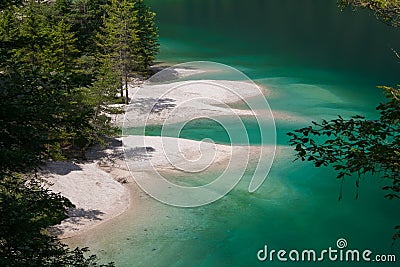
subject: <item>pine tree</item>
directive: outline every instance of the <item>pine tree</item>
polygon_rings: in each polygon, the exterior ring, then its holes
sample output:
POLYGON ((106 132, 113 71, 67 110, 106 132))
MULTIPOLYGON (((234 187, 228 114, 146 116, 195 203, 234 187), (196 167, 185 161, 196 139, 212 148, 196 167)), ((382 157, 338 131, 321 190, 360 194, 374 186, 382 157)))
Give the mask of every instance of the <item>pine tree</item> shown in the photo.
POLYGON ((141 72, 147 72, 151 64, 152 64, 159 49, 158 38, 158 31, 156 27, 154 22, 156 14, 153 12, 145 5, 143 0, 135 0, 135 10, 137 10, 138 25, 137 34, 138 36, 136 45, 137 53, 137 58, 138 62, 137 66, 137 70, 141 72))
POLYGON ((123 90, 125 87, 125 103, 129 102, 128 89, 129 75, 133 70, 137 68, 137 55, 136 51, 137 35, 137 31, 138 25, 136 16, 137 12, 134 8, 134 3, 127 0, 111 0, 109 4, 105 7, 105 15, 101 34, 98 34, 99 43, 98 43, 101 50, 101 56, 103 61, 111 62, 114 68, 114 70, 120 77, 121 84, 120 91, 122 97, 123 95, 123 90))
POLYGON ((64 19, 61 19, 57 24, 51 28, 49 35, 49 43, 43 50, 44 57, 42 66, 48 71, 52 72, 56 72, 63 76, 63 82, 64 84, 63 89, 70 94, 71 92, 71 88, 76 87, 79 79, 76 75, 77 56, 79 51, 76 47, 75 42, 76 44, 77 39, 74 34, 70 30, 70 25, 65 23, 64 19))
POLYGON ((129 76, 132 72, 148 67, 154 57, 156 51, 153 19, 154 15, 145 8, 142 1, 129 0, 55 0, 51 1, 31 0, 0 1, 0 266, 97 266, 95 257, 85 258, 82 248, 71 251, 58 241, 56 237, 48 235, 44 229, 65 218, 65 210, 72 205, 66 199, 43 188, 42 183, 27 175, 36 169, 44 159, 58 159, 73 155, 75 148, 81 152, 91 144, 100 140, 102 136, 111 134, 113 129, 109 123, 110 119, 107 114, 121 112, 108 104, 113 102, 118 91, 124 82, 128 102, 127 88, 129 76), (94 59, 101 50, 100 61, 94 59), (98 45, 93 45, 97 36, 99 40, 98 45))
POLYGON ((50 30, 50 26, 43 13, 44 7, 38 2, 33 0, 29 0, 25 5, 15 10, 17 18, 17 22, 20 26, 19 31, 17 36, 18 40, 16 40, 19 44, 15 46, 12 52, 14 55, 14 60, 19 62, 22 67, 28 67, 32 69, 40 67, 43 57, 42 51, 47 45, 48 37, 50 30))
POLYGON ((51 9, 54 13, 53 15, 56 20, 62 20, 68 18, 72 11, 72 9, 74 1, 72 0, 56 0, 53 5, 51 9))
POLYGON ((10 7, 10 6, 12 7, 17 5, 21 5, 24 1, 25 0, 0 0, 0 10, 3 10, 10 7))
POLYGON ((120 82, 120 78, 115 71, 110 61, 104 60, 102 65, 100 67, 99 72, 94 83, 90 87, 84 88, 83 95, 84 93, 85 104, 90 106, 94 111, 91 121, 92 136, 106 135, 113 131, 110 126, 110 118, 109 114, 118 114, 123 113, 123 109, 116 105, 112 105, 115 101, 115 96, 119 89, 120 82))
POLYGON ((95 257, 87 257, 83 254, 86 250, 76 249, 72 252, 55 237, 46 233, 46 228, 59 222, 66 217, 66 209, 72 206, 68 200, 43 188, 42 182, 26 173, 31 173, 39 166, 43 159, 56 158, 63 155, 63 146, 69 146, 79 138, 86 143, 91 140, 92 128, 91 121, 95 112, 93 105, 87 104, 89 100, 81 88, 75 88, 75 37, 70 31, 68 23, 46 16, 53 13, 53 2, 46 2, 29 0, 20 6, 11 6, 0 12, 0 179, 0 266, 98 266, 95 257))
POLYGON ((18 13, 19 9, 15 7, 11 7, 1 11, 0 16, 0 68, 3 73, 8 73, 10 70, 10 64, 12 64, 11 60, 13 56, 12 49, 18 46, 21 43, 18 41, 19 37, 19 27, 18 29, 19 22, 16 15, 18 13))
POLYGON ((103 20, 105 12, 104 7, 108 2, 108 0, 76 0, 72 2, 71 12, 68 16, 68 19, 71 23, 72 31, 76 32, 76 35, 78 39, 77 44, 78 49, 86 55, 96 51, 96 47, 95 45, 98 33, 103 24, 103 20))

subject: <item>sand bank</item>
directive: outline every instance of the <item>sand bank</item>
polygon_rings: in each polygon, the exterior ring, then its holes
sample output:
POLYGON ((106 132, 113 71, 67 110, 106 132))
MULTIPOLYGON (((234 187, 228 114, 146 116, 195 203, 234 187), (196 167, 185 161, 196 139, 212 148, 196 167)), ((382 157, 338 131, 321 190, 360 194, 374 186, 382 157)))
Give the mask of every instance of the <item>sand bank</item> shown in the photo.
POLYGON ((61 238, 67 238, 89 229, 102 222, 118 215, 125 211, 129 203, 129 192, 123 185, 112 179, 110 175, 98 167, 96 163, 84 164, 76 164, 70 163, 57 162, 48 164, 47 168, 68 171, 66 174, 53 174, 47 179, 51 184, 50 189, 55 192, 59 192, 73 203, 76 207, 69 210, 68 214, 70 217, 51 229, 53 233, 57 234, 61 238))
MULTIPOLYGON (((255 153, 256 147, 251 148, 244 146, 231 146, 167 137, 155 137, 129 136, 125 145, 131 148, 127 153, 129 167, 132 172, 128 170, 124 157, 121 153, 121 146, 116 142, 103 152, 102 159, 90 160, 86 163, 58 162, 48 162, 44 169, 46 180, 51 184, 50 189, 55 192, 59 192, 77 206, 69 211, 70 217, 50 230, 63 239, 81 234, 121 214, 129 208, 134 208, 138 203, 131 203, 130 188, 135 181, 131 175, 140 175, 153 172, 167 172, 177 175, 184 173, 189 173, 193 171, 210 171, 226 168, 233 156, 237 158, 241 157, 245 162, 250 157, 250 153, 255 153)), ((94 155, 99 152, 89 151, 88 156, 94 155)))
POLYGON ((235 81, 202 80, 200 81, 182 81, 163 84, 145 84, 141 87, 130 88, 129 94, 132 96, 131 104, 127 107, 125 116, 124 127, 139 127, 145 125, 168 124, 188 121, 200 117, 237 116, 253 116, 256 114, 251 110, 230 108, 227 104, 242 101, 247 98, 263 94, 262 89, 249 82, 235 81))
MULTIPOLYGON (((259 152, 259 148, 243 146, 228 146, 211 143, 174 138, 158 137, 130 136, 125 138, 125 152, 120 141, 114 140, 108 148, 104 149, 95 148, 88 152, 88 162, 79 164, 64 162, 49 162, 45 167, 45 173, 53 191, 59 192, 70 200, 77 207, 70 210, 70 217, 51 230, 62 238, 68 238, 78 235, 118 216, 128 209, 137 209, 137 203, 133 203, 134 197, 131 192, 138 193, 137 189, 132 191, 133 175, 141 175, 150 171, 184 173, 212 169, 224 169, 233 158, 247 160, 259 152), (128 169, 124 156, 124 151, 129 158, 128 169)), ((152 124, 165 124, 189 121, 197 118, 227 116, 264 116, 272 120, 272 114, 258 114, 265 111, 232 108, 226 104, 244 101, 248 98, 268 94, 267 90, 261 88, 250 82, 221 80, 203 80, 199 81, 182 81, 167 83, 151 83, 129 88, 131 102, 126 109, 125 119, 120 116, 115 119, 116 123, 125 127, 137 127, 152 124)), ((182 70, 176 69, 175 78, 186 77, 200 73, 200 70, 182 70)), ((271 147, 270 154, 274 153, 271 147)))

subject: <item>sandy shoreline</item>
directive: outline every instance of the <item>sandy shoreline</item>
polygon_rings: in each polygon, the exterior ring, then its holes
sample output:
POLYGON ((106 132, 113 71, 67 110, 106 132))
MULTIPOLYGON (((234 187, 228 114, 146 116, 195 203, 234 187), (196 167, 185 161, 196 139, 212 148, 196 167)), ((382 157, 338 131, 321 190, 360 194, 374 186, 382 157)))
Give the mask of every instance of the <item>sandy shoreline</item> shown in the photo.
MULTIPOLYGON (((51 183, 50 189, 55 192, 59 192, 77 206, 68 211, 69 218, 65 219, 61 224, 55 226, 50 229, 52 233, 57 235, 62 239, 71 237, 91 229, 106 220, 116 217, 126 211, 130 201, 129 190, 116 181, 107 173, 97 166, 97 162, 88 164, 81 164, 75 165, 81 170, 73 170, 68 174, 63 175, 55 174, 46 179, 51 183)), ((48 163, 46 168, 58 168, 62 169, 71 168, 71 166, 61 166, 57 163, 48 163)))
POLYGON ((65 219, 62 223, 51 228, 50 231, 61 239, 69 238, 83 233, 106 221, 116 217, 126 211, 130 204, 131 195, 128 188, 124 183, 129 179, 130 175, 124 162, 121 157, 122 148, 118 140, 114 140, 106 149, 101 149, 97 146, 93 148, 86 154, 88 161, 83 163, 65 162, 47 162, 42 171, 43 176, 48 183, 49 188, 55 192, 60 193, 71 201, 76 207, 68 211, 69 218, 65 219))
POLYGON ((231 108, 226 104, 235 103, 244 99, 260 95, 263 91, 252 83, 237 81, 233 82, 224 80, 220 81, 208 80, 192 81, 176 82, 169 84, 146 84, 142 87, 130 88, 130 95, 133 97, 131 103, 127 108, 124 122, 124 127, 139 127, 145 125, 156 125, 160 123, 169 124, 191 120, 197 116, 202 117, 237 116, 252 116, 256 115, 253 111, 231 108), (224 89, 229 88, 230 90, 224 89))
POLYGON ((232 157, 242 157, 244 162, 258 153, 257 147, 236 146, 233 150, 231 146, 220 145, 176 138, 131 136, 131 145, 138 148, 142 148, 141 144, 145 138, 146 147, 151 147, 155 150, 150 153, 139 152, 136 157, 130 155, 129 165, 131 172, 127 168, 125 160, 114 152, 121 150, 120 146, 107 149, 108 159, 89 161, 88 163, 50 162, 44 167, 46 180, 51 184, 50 189, 55 192, 59 192, 70 200, 77 207, 69 211, 70 218, 66 219, 62 223, 51 228, 52 233, 57 234, 61 240, 81 235, 101 224, 117 217, 122 214, 128 209, 137 209, 138 202, 133 200, 140 189, 135 185, 136 191, 132 187, 135 183, 132 175, 137 176, 148 175, 154 171, 162 173, 170 173, 174 175, 183 175, 189 170, 208 169, 202 171, 224 170, 232 157), (176 141, 180 143, 180 152, 165 153, 164 147, 176 147, 176 141), (192 165, 186 165, 186 160, 192 160, 192 165), (181 170, 176 166, 184 166, 186 170, 181 170), (198 149, 202 146, 202 152, 198 149))
MULTIPOLYGON (((137 196, 131 196, 139 193, 132 175, 142 175, 150 170, 181 173, 191 169, 208 168, 224 169, 233 157, 246 159, 257 154, 258 149, 245 146, 228 146, 210 143, 175 138, 134 136, 130 136, 124 141, 128 143, 129 153, 128 169, 124 156, 124 152, 120 140, 113 140, 112 144, 105 149, 94 148, 87 153, 88 162, 79 164, 68 162, 49 162, 44 168, 45 177, 51 184, 51 190, 59 192, 70 200, 77 208, 70 210, 70 217, 51 229, 56 234, 62 239, 76 237, 85 233, 103 223, 111 220, 122 214, 127 210, 138 209, 137 196), (183 170, 178 166, 184 166, 183 170)), ((218 81, 208 80, 199 82, 175 82, 172 90, 170 84, 153 84, 130 88, 131 103, 127 108, 124 122, 122 116, 115 119, 118 126, 124 123, 125 127, 138 127, 148 124, 157 124, 182 122, 202 117, 235 116, 258 116, 257 111, 236 109, 232 108, 227 105, 268 92, 256 86, 252 83, 237 81, 218 81), (158 99, 167 99, 161 104, 158 99)), ((174 69, 180 78, 201 73, 201 70, 184 70, 174 69)))

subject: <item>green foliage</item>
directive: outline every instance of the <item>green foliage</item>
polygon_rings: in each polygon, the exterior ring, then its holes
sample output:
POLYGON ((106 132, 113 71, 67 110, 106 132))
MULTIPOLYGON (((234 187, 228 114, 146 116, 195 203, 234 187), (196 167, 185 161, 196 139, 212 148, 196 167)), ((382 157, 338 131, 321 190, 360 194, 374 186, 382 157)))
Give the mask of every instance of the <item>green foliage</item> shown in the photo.
MULTIPOLYGON (((3 176, 0 183, 0 266, 25 266, 99 266, 97 262, 96 256, 83 256, 87 249, 81 249, 77 248, 72 251, 44 230, 51 225, 57 224, 67 217, 66 213, 68 208, 73 206, 67 199, 44 188, 36 179, 15 175, 3 176)), ((106 266, 114 266, 111 263, 106 266)))
POLYGON ((374 12, 377 17, 386 24, 396 27, 400 26, 400 0, 339 0, 339 5, 342 9, 346 7, 350 6, 354 8, 361 8, 368 9, 374 12))
POLYGON ((291 137, 290 145, 294 146, 297 154, 297 159, 314 162, 316 167, 332 165, 338 172, 337 179, 343 179, 348 176, 357 175, 356 186, 359 187, 359 178, 367 173, 374 174, 382 174, 383 178, 387 179, 390 183, 382 188, 389 191, 386 197, 391 199, 400 197, 400 126, 399 122, 400 108, 400 89, 385 87, 389 101, 377 107, 381 115, 379 119, 375 120, 368 120, 360 116, 356 116, 349 119, 345 119, 340 116, 336 119, 329 121, 324 120, 320 123, 313 122, 313 126, 308 127, 296 130, 287 134, 291 137))
MULTIPOLYGON (((138 63, 135 43, 137 42, 137 30, 138 26, 137 19, 137 13, 134 8, 134 3, 126 0, 111 0, 109 4, 105 5, 105 14, 103 24, 104 25, 98 35, 98 43, 101 53, 102 60, 112 64, 114 71, 119 75, 122 82, 125 86, 126 92, 126 103, 128 103, 128 79, 129 73, 133 71, 138 63)), ((123 89, 121 84, 120 93, 122 97, 123 94, 123 89)))
POLYGON ((56 119, 61 108, 57 106, 64 103, 53 102, 52 100, 62 98, 61 92, 53 90, 54 82, 53 77, 39 76, 37 72, 27 72, 15 72, 8 74, 0 74, 0 94, 1 92, 0 104, 0 171, 5 172, 23 171, 38 164, 46 150, 47 147, 53 143, 52 136, 56 137, 59 130, 56 119))
MULTIPOLYGON (((383 190, 387 191, 386 197, 389 199, 400 199, 400 95, 400 88, 382 87, 386 92, 387 98, 390 100, 385 103, 381 104, 376 109, 380 111, 380 118, 376 120, 368 120, 361 116, 355 116, 349 119, 345 119, 340 116, 336 119, 329 121, 324 120, 320 123, 313 122, 312 126, 307 127, 288 133, 291 138, 289 142, 291 146, 295 146, 296 156, 296 160, 309 161, 314 163, 315 167, 327 166, 331 165, 338 173, 337 178, 343 180, 347 177, 355 177, 355 185, 359 188, 361 177, 367 174, 377 175, 385 180, 383 190)), ((400 227, 396 227, 397 231, 392 238, 395 240, 400 238, 400 227)), ((339 201, 342 197, 340 191, 339 201)))
POLYGON ((35 1, 31 0, 24 5, 15 10, 17 18, 15 22, 19 32, 14 36, 19 44, 12 48, 13 58, 14 62, 18 63, 23 68, 33 68, 38 67, 43 59, 43 53, 40 53, 47 44, 47 37, 50 31, 50 26, 47 22, 45 17, 41 9, 41 5, 35 1))
POLYGON ((77 44, 78 49, 84 53, 93 53, 96 49, 96 34, 103 25, 104 9, 104 5, 106 5, 108 1, 106 0, 99 0, 95 1, 91 0, 75 0, 72 4, 70 8, 70 13, 67 14, 67 18, 71 26, 72 31, 75 32, 78 39, 77 44))
POLYGON ((137 42, 135 43, 137 51, 138 57, 137 55, 138 65, 137 70, 145 73, 149 71, 148 68, 154 60, 159 48, 158 37, 158 31, 155 25, 154 20, 156 14, 146 7, 143 0, 137 0, 134 7, 137 12, 138 27, 137 32, 137 42))
POLYGON ((116 134, 116 130, 110 123, 110 115, 122 112, 121 105, 115 105, 120 99, 117 95, 124 81, 126 89, 130 77, 136 72, 148 69, 158 49, 152 13, 139 1, 73 0, 39 1, 30 0, 26 1, 0 1, 0 223, 0 266, 98 266, 96 256, 85 257, 87 249, 76 249, 72 251, 48 233, 45 229, 66 218, 66 210, 72 206, 68 200, 44 188, 42 181, 31 175, 45 159, 82 158, 86 149, 93 143, 102 142, 104 137, 116 134), (138 24, 139 16, 142 23, 138 24))
POLYGON ((120 88, 120 78, 113 68, 112 64, 108 61, 103 61, 103 65, 101 66, 95 82, 89 88, 83 88, 83 99, 85 99, 85 104, 91 107, 94 112, 91 120, 91 124, 93 131, 91 136, 98 136, 94 140, 99 140, 101 135, 110 135, 110 133, 116 133, 116 129, 110 128, 110 116, 106 114, 119 114, 124 112, 122 107, 120 105, 112 104, 118 102, 115 96, 120 88))
POLYGON ((98 45, 101 56, 101 61, 106 61, 112 64, 114 70, 120 77, 122 83, 120 89, 120 96, 124 95, 123 88, 125 86, 125 100, 128 104, 128 82, 132 73, 148 73, 149 67, 154 60, 159 47, 157 40, 158 36, 154 21, 155 13, 151 12, 144 4, 142 0, 138 0, 134 1, 130 0, 111 0, 108 4, 104 5, 104 10, 103 25, 97 35, 98 45))
POLYGON ((25 0, 0 0, 0 10, 2 10, 11 6, 21 5, 24 1, 25 0))
POLYGON ((75 44, 77 40, 74 33, 70 31, 71 26, 65 23, 64 19, 62 19, 54 24, 55 25, 49 33, 49 39, 52 41, 43 49, 44 57, 43 64, 42 66, 49 69, 51 71, 55 71, 66 74, 73 72, 76 66, 77 54, 80 51, 77 49, 75 44))

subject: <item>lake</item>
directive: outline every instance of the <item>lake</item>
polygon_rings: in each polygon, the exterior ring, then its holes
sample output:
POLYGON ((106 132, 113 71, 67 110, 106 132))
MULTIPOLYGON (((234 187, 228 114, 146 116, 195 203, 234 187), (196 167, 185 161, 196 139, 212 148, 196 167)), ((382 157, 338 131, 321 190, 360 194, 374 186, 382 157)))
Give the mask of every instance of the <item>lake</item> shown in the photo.
MULTIPOLYGON (((157 222, 151 222, 145 231, 128 219, 112 238, 106 237, 101 241, 86 241, 89 246, 94 243, 95 250, 101 258, 112 260, 120 266, 343 266, 343 262, 259 262, 256 253, 267 245, 272 249, 298 250, 309 249, 322 250, 331 247, 336 248, 336 240, 346 238, 349 248, 362 250, 369 249, 376 253, 387 254, 398 251, 399 246, 391 247, 391 239, 395 225, 399 224, 398 202, 386 200, 381 189, 383 183, 376 177, 363 177, 360 189, 356 188, 354 178, 345 180, 343 186, 343 199, 338 201, 341 185, 332 169, 328 168, 316 169, 309 163, 293 162, 294 156, 293 149, 288 146, 286 132, 307 125, 313 120, 329 119, 341 114, 345 116, 360 114, 369 117, 376 117, 375 106, 385 99, 376 85, 395 85, 399 80, 399 62, 391 49, 400 49, 400 31, 380 23, 372 14, 365 12, 340 11, 335 0, 162 0, 147 0, 148 4, 157 14, 161 48, 157 61, 170 64, 199 60, 219 62, 237 68, 260 85, 274 92, 273 97, 267 99, 272 109, 287 112, 303 119, 296 121, 277 121, 277 128, 279 151, 267 180, 257 192, 250 194, 247 189, 250 173, 228 196, 210 205, 193 209, 181 209, 159 205, 166 215, 160 220, 160 216, 149 213, 157 222)), ((229 142, 224 131, 210 121, 204 120, 187 126, 180 137, 197 140, 209 137, 220 143, 229 142)), ((253 145, 260 144, 250 119, 246 124, 253 145)), ((149 135, 159 135, 159 128, 149 129, 149 135)), ((364 262, 350 262, 344 266, 361 266, 364 262)))

